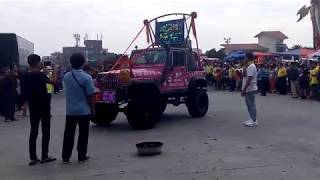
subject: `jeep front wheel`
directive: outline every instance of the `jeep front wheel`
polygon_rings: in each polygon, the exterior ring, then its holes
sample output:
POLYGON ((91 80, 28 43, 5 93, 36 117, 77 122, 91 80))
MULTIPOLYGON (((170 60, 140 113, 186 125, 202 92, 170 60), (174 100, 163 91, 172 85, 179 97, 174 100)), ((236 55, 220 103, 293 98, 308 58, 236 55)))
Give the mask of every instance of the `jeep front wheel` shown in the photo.
POLYGON ((132 88, 131 95, 131 99, 129 103, 128 104, 127 112, 126 113, 129 124, 135 129, 140 130, 149 129, 154 127, 160 120, 162 116, 161 108, 160 105, 161 97, 159 91, 153 86, 146 85, 142 84, 142 85, 132 88))
POLYGON ((166 97, 162 97, 160 101, 160 112, 163 113, 164 113, 167 107, 167 98, 166 97))
POLYGON ((106 126, 111 124, 116 118, 118 114, 118 107, 117 105, 103 104, 96 104, 95 106, 96 114, 91 121, 95 124, 101 126, 106 126))
POLYGON ((206 91, 201 89, 193 89, 189 94, 187 98, 187 103, 186 103, 189 113, 191 116, 196 118, 205 116, 208 110, 209 104, 209 99, 206 91))

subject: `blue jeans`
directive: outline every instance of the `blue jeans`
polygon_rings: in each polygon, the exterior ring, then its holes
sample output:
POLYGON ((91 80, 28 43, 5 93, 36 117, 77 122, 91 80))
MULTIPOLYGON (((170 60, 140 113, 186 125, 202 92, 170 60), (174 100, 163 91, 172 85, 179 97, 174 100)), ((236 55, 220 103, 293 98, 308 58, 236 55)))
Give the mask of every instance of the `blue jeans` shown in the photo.
POLYGON ((257 92, 255 91, 250 91, 252 92, 247 92, 245 95, 245 101, 250 117, 254 122, 256 121, 257 111, 256 109, 255 96, 257 92))

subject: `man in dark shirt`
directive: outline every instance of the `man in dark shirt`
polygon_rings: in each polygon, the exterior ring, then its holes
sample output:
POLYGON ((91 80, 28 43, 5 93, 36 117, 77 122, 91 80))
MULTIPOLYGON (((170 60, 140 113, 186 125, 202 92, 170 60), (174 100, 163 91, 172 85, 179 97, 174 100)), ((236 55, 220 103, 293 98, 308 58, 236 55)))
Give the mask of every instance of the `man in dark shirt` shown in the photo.
POLYGON ((4 116, 5 112, 4 114, 4 102, 3 91, 4 75, 4 73, 5 75, 4 70, 0 70, 0 115, 3 116, 4 116))
POLYGON ((41 163, 45 163, 57 160, 49 156, 48 157, 48 152, 50 136, 50 122, 51 116, 50 109, 50 95, 48 94, 46 85, 49 81, 48 77, 41 71, 42 67, 41 60, 40 56, 33 54, 28 57, 28 62, 30 66, 30 70, 23 75, 21 83, 21 89, 23 98, 28 102, 30 115, 31 129, 29 141, 29 150, 31 162, 28 164, 31 165, 37 164, 40 161, 37 156, 36 151, 36 144, 38 133, 39 125, 41 120, 42 130, 42 158, 41 163))
POLYGON ((298 98, 299 81, 298 80, 299 75, 299 71, 295 64, 296 63, 291 63, 290 67, 287 71, 288 78, 290 82, 291 88, 291 93, 293 98, 298 98))

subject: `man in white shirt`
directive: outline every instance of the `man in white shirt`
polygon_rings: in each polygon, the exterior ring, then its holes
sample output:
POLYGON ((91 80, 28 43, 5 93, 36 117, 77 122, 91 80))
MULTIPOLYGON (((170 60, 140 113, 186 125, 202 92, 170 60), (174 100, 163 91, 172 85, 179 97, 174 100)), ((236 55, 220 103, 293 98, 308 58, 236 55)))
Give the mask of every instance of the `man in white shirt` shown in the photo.
POLYGON ((249 120, 244 122, 244 125, 249 127, 253 127, 258 125, 257 118, 256 120, 257 113, 255 100, 255 96, 257 92, 258 88, 257 87, 257 69, 254 63, 254 55, 251 53, 247 53, 244 62, 244 73, 242 87, 242 96, 245 98, 245 102, 250 116, 249 120))

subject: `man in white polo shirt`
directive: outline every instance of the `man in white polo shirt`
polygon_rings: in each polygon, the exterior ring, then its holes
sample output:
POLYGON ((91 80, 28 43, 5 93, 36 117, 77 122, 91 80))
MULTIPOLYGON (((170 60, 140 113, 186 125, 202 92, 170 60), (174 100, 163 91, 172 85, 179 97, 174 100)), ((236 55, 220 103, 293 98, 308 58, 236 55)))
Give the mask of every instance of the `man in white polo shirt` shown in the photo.
POLYGON ((257 69, 254 63, 254 55, 251 53, 247 53, 244 62, 244 70, 242 90, 242 95, 245 99, 245 102, 250 116, 249 120, 244 122, 244 125, 249 127, 253 127, 258 125, 257 118, 256 119, 257 113, 255 100, 255 96, 258 90, 257 85, 257 69))

